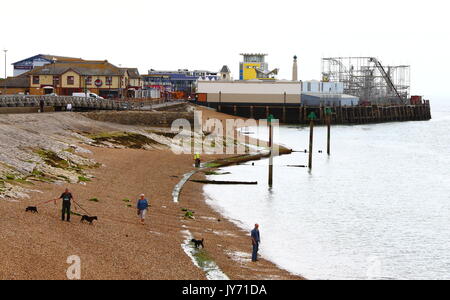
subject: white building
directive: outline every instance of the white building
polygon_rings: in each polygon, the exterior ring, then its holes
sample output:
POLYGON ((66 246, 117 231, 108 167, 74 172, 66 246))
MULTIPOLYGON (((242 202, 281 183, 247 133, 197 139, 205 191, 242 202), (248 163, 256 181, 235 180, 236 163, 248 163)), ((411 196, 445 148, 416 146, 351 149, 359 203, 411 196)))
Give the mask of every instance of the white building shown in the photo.
POLYGON ((273 105, 288 104, 301 105, 301 83, 289 81, 272 81, 250 80, 248 81, 199 81, 197 89, 198 101, 203 102, 221 104, 219 103, 236 104, 258 104, 273 105))

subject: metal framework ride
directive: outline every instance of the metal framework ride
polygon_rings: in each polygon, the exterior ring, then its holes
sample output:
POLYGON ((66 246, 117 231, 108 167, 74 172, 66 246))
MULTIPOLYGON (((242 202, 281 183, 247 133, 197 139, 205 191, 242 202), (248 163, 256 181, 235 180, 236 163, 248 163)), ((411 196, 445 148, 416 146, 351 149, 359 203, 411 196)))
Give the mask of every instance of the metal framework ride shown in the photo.
POLYGON ((360 97, 360 102, 367 102, 375 104, 387 104, 393 103, 406 104, 410 93, 410 66, 405 65, 393 66, 384 66, 376 57, 331 57, 322 59, 322 73, 323 81, 336 82, 340 82, 344 83, 344 93, 360 97))

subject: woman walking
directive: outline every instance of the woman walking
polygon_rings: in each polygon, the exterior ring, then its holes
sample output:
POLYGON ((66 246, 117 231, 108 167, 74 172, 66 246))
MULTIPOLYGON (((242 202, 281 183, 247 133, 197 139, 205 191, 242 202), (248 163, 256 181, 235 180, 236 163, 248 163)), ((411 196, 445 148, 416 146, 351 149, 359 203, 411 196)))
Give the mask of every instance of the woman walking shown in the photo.
POLYGON ((143 225, 145 225, 145 220, 149 205, 148 202, 148 200, 146 199, 144 194, 142 194, 141 193, 140 198, 137 203, 137 208, 138 216, 140 217, 142 226, 143 225))

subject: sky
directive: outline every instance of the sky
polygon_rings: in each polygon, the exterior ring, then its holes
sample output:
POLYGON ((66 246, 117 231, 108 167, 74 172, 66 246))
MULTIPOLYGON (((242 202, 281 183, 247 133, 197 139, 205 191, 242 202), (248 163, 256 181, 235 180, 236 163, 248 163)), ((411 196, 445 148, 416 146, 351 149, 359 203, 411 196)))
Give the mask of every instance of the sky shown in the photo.
MULTIPOLYGON (((46 54, 79 57, 87 59, 106 59, 112 63, 124 67, 138 67, 143 75, 150 69, 200 69, 219 71, 223 65, 228 65, 237 80, 241 52, 268 53, 269 68, 280 68, 279 79, 291 79, 293 55, 299 56, 299 76, 301 80, 321 79, 321 58, 335 56, 375 56, 384 64, 398 65, 411 64, 411 94, 423 95, 427 98, 449 99, 448 85, 450 69, 450 3, 442 0, 414 1, 392 0, 360 1, 350 0, 293 1, 239 0, 216 1, 208 0, 129 0, 125 1, 111 0, 71 0, 2 0, 0 6, 0 50, 8 49, 7 62, 7 75, 12 76, 12 63, 37 54, 46 54)), ((0 72, 4 77, 4 57, 1 51, 0 72)))

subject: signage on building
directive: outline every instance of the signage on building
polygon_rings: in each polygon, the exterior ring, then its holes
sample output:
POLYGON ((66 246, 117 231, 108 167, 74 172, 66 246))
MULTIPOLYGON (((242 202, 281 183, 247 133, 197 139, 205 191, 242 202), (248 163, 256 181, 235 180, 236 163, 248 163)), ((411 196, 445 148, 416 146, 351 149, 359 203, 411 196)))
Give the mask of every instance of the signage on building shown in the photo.
POLYGON ((101 87, 103 84, 102 80, 98 79, 97 80, 96 79, 94 83, 97 87, 101 87))
POLYGON ((30 70, 34 68, 32 66, 22 65, 18 65, 14 66, 15 69, 22 70, 30 70))

